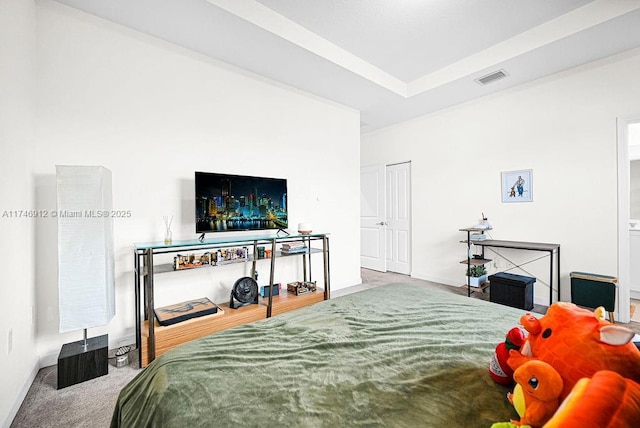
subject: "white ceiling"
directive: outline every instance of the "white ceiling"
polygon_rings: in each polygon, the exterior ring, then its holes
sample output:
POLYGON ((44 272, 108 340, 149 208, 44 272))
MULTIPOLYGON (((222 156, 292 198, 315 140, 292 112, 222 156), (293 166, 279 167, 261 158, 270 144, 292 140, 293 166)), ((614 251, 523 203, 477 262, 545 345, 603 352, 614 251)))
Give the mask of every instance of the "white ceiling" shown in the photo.
POLYGON ((363 132, 371 131, 640 46, 640 0, 217 0, 56 0, 62 3, 185 47, 265 77, 360 110, 363 132), (500 69, 509 75, 482 87, 474 80, 500 69))

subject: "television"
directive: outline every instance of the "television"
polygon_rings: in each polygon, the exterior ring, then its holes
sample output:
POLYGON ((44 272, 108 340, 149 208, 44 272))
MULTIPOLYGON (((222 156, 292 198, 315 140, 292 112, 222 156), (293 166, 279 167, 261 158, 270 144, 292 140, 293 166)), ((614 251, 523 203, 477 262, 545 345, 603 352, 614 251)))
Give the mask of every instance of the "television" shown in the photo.
POLYGON ((196 232, 202 234, 212 232, 243 231, 273 229, 286 229, 288 225, 287 216, 287 179, 204 172, 195 172, 195 200, 196 232))

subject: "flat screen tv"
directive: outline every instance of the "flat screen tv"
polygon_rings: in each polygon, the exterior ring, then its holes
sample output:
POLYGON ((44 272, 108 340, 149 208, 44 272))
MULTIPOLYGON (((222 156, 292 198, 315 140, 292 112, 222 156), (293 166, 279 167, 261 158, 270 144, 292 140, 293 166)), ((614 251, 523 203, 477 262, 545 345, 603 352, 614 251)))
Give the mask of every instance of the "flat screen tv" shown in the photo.
POLYGON ((286 229, 288 225, 287 218, 287 179, 236 175, 204 172, 195 172, 195 192, 196 232, 202 234, 212 232, 239 231, 274 229, 286 229))

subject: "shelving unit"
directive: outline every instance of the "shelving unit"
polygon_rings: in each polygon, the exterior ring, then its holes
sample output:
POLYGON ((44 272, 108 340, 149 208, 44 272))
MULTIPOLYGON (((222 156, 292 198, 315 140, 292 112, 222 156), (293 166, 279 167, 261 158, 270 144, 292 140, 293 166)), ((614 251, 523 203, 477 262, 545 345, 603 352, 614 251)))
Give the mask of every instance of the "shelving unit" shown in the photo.
MULTIPOLYGON (((188 341, 230 328, 252 322, 303 307, 330 298, 329 239, 327 234, 307 234, 278 237, 246 236, 218 238, 201 241, 197 240, 175 241, 170 244, 158 242, 136 244, 134 254, 134 275, 136 319, 136 345, 139 352, 140 367, 145 367, 158 356, 172 348, 188 341), (154 265, 154 256, 161 254, 209 250, 233 247, 244 246, 254 249, 248 258, 232 262, 237 263, 252 263, 251 276, 255 273, 257 260, 270 260, 270 275, 269 286, 273 288, 276 259, 283 257, 301 257, 303 261, 303 281, 312 281, 311 270, 311 254, 323 254, 324 288, 318 286, 317 291, 297 296, 288 293, 285 285, 280 295, 273 296, 271 292, 267 298, 260 298, 259 303, 231 309, 228 302, 219 304, 219 313, 195 318, 168 326, 161 326, 154 317, 154 275, 174 270, 172 264, 162 264, 154 265), (278 244, 302 241, 306 244, 307 250, 301 253, 285 254, 277 249, 278 244), (271 257, 266 259, 258 259, 257 247, 271 245, 271 257), (322 249, 312 247, 312 243, 322 243, 322 249), (141 291, 141 284, 145 285, 141 291)), ((215 269, 217 266, 204 266, 199 269, 215 269)))
MULTIPOLYGON (((481 250, 479 259, 472 254, 472 246, 477 242, 483 242, 481 241, 475 241, 471 239, 472 234, 478 233, 482 235, 492 228, 481 228, 472 227, 468 228, 463 228, 458 230, 467 233, 467 239, 460 242, 467 243, 467 255, 466 259, 460 261, 461 264, 465 264, 467 266, 466 271, 468 273, 471 266, 483 266, 493 260, 485 258, 484 246, 480 246, 481 250)), ((466 285, 468 294, 470 298, 472 291, 484 291, 489 285, 488 281, 478 287, 471 286, 469 276, 467 276, 467 281, 466 285)))

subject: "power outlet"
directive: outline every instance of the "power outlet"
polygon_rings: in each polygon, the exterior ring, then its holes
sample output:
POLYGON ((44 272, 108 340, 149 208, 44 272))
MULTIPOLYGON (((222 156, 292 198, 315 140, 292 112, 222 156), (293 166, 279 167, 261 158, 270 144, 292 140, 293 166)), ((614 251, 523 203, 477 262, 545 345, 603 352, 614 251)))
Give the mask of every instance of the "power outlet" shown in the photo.
POLYGON ((9 355, 12 351, 13 341, 13 330, 11 329, 9 329, 8 336, 8 343, 7 352, 9 355))

